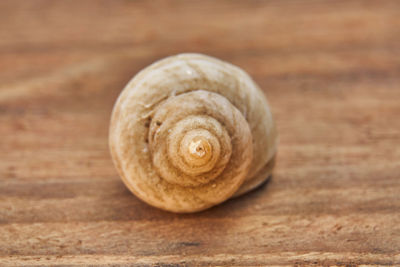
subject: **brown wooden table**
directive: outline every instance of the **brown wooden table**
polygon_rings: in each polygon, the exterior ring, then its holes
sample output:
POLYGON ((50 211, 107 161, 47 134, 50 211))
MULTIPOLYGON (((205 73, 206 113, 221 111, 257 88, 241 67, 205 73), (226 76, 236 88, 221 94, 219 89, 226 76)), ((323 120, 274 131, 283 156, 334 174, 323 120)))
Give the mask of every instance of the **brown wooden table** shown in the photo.
POLYGON ((400 264, 400 1, 325 1, 303 0, 257 1, 16 1, 0 1, 0 265, 118 265, 122 264, 171 266, 180 265, 307 265, 400 264), (198 214, 178 215, 160 211, 141 202, 124 187, 111 162, 107 142, 110 113, 114 102, 123 87, 135 73, 157 59, 181 52, 202 52, 234 63, 248 71, 266 92, 276 118, 280 135, 279 153, 274 177, 268 184, 249 194, 198 214))

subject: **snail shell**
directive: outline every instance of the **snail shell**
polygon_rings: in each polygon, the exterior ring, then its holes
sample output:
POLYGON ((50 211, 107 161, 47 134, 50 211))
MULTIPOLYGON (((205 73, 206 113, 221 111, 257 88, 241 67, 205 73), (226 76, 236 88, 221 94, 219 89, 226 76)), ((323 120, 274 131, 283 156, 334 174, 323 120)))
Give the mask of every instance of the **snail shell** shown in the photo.
POLYGON ((120 95, 114 107, 111 121, 109 138, 111 154, 115 165, 126 186, 138 197, 149 204, 162 209, 175 212, 193 212, 203 210, 222 202, 233 196, 238 196, 256 187, 268 178, 272 171, 277 145, 277 134, 272 115, 265 96, 255 83, 243 70, 230 64, 211 57, 199 54, 181 54, 160 60, 141 71, 130 81, 120 95))

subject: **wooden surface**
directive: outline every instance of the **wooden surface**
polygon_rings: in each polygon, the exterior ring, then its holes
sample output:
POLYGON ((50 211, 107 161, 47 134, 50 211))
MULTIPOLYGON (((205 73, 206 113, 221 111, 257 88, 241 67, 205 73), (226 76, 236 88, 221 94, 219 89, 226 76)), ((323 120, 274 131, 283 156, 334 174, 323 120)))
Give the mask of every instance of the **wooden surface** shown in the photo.
POLYGON ((121 264, 152 265, 309 265, 400 264, 400 1, 317 1, 311 0, 249 1, 15 1, 0 1, 0 265, 94 265, 121 264), (156 59, 180 52, 202 52, 231 62, 247 70, 267 93, 281 135, 275 175, 269 183, 256 191, 201 213, 188 215, 176 215, 149 207, 130 193, 119 179, 110 159, 107 141, 109 119, 113 104, 121 90, 133 75, 156 59))

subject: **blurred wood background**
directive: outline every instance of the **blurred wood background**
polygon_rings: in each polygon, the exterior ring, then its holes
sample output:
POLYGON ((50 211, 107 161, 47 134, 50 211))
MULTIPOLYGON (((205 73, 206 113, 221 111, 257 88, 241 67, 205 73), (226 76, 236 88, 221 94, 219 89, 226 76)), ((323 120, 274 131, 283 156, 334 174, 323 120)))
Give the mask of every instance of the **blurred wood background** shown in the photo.
POLYGON ((352 265, 363 264, 400 265, 400 0, 367 1, 355 0, 331 1, 301 0, 261 1, 6 1, 0 3, 0 265, 135 265, 139 266, 212 265, 352 265), (107 137, 111 109, 120 91, 135 73, 157 59, 181 52, 201 52, 229 61, 245 69, 266 92, 278 124, 280 143, 275 175, 269 183, 256 191, 198 214, 178 215, 157 210, 141 202, 126 189, 113 167, 108 150, 107 137))

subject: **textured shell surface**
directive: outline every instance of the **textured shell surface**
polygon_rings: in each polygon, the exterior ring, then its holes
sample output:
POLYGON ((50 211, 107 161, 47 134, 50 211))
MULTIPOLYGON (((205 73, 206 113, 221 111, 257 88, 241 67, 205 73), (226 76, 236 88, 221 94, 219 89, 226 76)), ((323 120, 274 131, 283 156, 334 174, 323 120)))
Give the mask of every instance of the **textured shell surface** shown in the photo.
POLYGON ((203 210, 251 190, 266 180, 271 174, 273 168, 277 144, 277 134, 273 118, 265 95, 244 71, 233 65, 209 56, 198 54, 179 54, 158 61, 139 72, 124 88, 115 104, 111 119, 109 141, 112 158, 121 178, 129 189, 138 197, 149 204, 162 209, 175 212, 193 212, 203 210))

